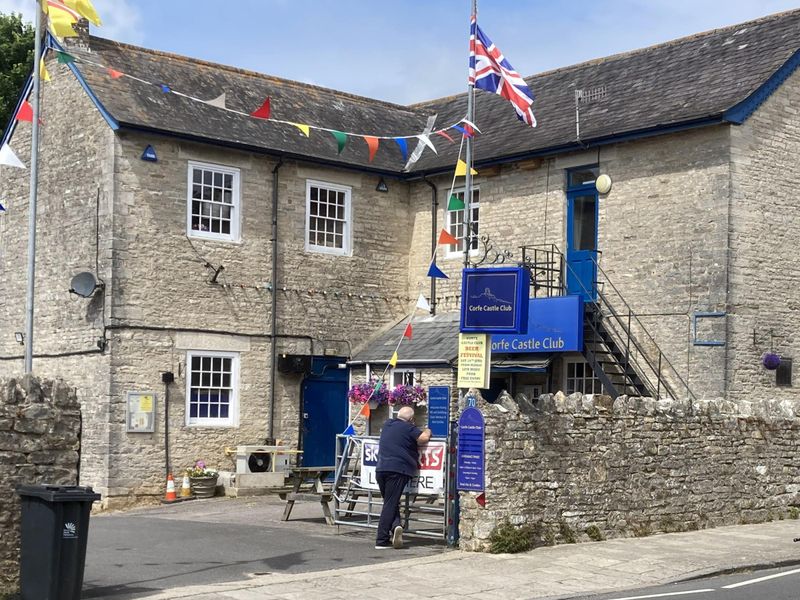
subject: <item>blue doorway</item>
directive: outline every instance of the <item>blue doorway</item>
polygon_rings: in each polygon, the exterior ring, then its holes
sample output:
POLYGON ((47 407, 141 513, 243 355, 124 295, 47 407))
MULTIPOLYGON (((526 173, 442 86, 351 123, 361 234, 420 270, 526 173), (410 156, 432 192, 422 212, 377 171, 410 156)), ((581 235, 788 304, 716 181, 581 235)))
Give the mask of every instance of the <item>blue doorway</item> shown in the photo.
POLYGON ((580 295, 584 301, 596 301, 598 226, 598 194, 595 188, 595 182, 598 172, 597 167, 585 167, 568 171, 567 208, 567 247, 566 251, 567 269, 567 292, 571 295, 580 295))
POLYGON ((302 382, 301 430, 302 464, 307 467, 322 466, 333 466, 335 462, 335 437, 346 428, 348 420, 347 394, 348 390, 348 370, 339 368, 339 364, 345 364, 346 358, 313 357, 311 372, 302 382))

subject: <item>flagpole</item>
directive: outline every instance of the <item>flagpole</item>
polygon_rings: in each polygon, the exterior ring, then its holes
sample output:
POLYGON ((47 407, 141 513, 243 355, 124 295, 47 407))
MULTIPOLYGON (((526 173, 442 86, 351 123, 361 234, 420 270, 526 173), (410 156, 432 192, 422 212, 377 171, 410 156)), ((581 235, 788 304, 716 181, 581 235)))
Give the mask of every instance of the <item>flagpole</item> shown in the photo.
MULTIPOLYGON (((472 237, 471 224, 471 202, 472 180, 472 161, 473 163, 472 135, 466 136, 466 151, 465 156, 466 168, 464 202, 464 237, 465 241, 464 258, 464 267, 468 269, 472 237)), ((467 103, 467 119, 470 123, 474 123, 474 83, 470 77, 468 82, 467 103)), ((470 51, 473 47, 472 30, 472 20, 473 16, 477 20, 477 0, 472 0, 471 6, 470 23, 470 51)))
POLYGON ((25 355, 25 374, 32 374, 34 301, 35 279, 36 216, 37 210, 38 175, 39 118, 40 106, 40 64, 42 56, 41 24, 42 18, 42 11, 38 0, 36 4, 34 62, 32 79, 33 83, 32 92, 33 97, 32 108, 32 125, 29 210, 26 312, 25 355))

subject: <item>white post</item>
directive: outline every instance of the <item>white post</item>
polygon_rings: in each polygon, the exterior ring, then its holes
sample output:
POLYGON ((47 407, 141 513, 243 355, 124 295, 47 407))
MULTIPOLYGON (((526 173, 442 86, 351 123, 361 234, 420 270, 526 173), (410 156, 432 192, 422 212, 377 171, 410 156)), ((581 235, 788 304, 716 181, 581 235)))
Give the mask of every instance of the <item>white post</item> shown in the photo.
MULTIPOLYGON (((471 204, 472 176, 471 172, 473 159, 472 136, 468 136, 466 140, 466 152, 465 156, 466 168, 464 202, 464 236, 465 240, 464 259, 464 268, 469 267, 469 257, 471 246, 472 235, 471 226, 471 204)), ((474 83, 470 80, 468 84, 467 107, 467 119, 470 123, 474 122, 474 83)), ((472 0, 471 13, 471 20, 474 16, 477 24, 477 0, 472 0)), ((472 47, 472 33, 470 28, 470 47, 472 47)))

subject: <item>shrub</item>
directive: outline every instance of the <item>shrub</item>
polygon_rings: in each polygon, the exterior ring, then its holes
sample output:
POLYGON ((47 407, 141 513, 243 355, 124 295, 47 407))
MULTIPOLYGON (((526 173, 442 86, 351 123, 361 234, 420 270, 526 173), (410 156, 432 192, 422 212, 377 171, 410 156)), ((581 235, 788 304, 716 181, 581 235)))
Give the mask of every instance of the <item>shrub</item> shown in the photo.
POLYGON ((577 538, 574 531, 564 520, 559 523, 559 532, 565 543, 572 544, 577 543, 577 538))
POLYGON ((602 541, 605 539, 603 533, 597 525, 591 525, 586 528, 585 532, 591 540, 596 541, 602 541))
POLYGON ((533 545, 533 528, 528 525, 517 527, 513 525, 508 521, 504 521, 493 530, 489 538, 490 544, 489 552, 494 554, 513 553, 525 552, 532 549, 533 545))

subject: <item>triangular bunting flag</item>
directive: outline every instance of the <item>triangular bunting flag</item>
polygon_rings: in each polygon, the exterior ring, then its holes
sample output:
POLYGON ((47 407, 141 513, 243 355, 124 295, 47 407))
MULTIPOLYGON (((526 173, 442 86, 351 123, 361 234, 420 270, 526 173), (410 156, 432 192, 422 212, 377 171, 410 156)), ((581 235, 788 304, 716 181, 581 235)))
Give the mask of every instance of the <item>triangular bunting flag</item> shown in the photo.
POLYGON ((40 80, 47 82, 51 81, 51 78, 45 64, 44 57, 40 58, 39 70, 39 74, 40 80))
POLYGON ((161 83, 163 84, 159 84, 159 86, 162 92, 166 94, 171 92, 172 91, 170 87, 168 85, 161 83))
POLYGON ((371 412, 371 410, 368 401, 363 406, 358 415, 362 415, 369 419, 371 412))
POLYGON ((406 326, 403 336, 404 337, 410 339, 412 338, 412 326, 409 322, 406 326))
POLYGON ((443 228, 440 232, 439 238, 437 243, 440 245, 458 245, 458 240, 452 234, 443 228))
POLYGON ((422 310, 430 312, 431 308, 429 303, 423 294, 421 293, 416 304, 416 308, 422 310))
POLYGON ((467 129, 471 135, 473 135, 476 130, 478 133, 482 133, 481 132, 477 126, 472 122, 466 119, 462 119, 461 123, 464 123, 467 127, 467 129))
POLYGON ((396 367, 398 360, 398 355, 396 351, 395 351, 392 356, 388 364, 392 367, 396 367))
POLYGON ((331 132, 337 142, 338 152, 336 153, 341 154, 346 145, 348 140, 348 136, 344 132, 332 130, 331 132))
POLYGON ((19 121, 33 122, 33 110, 31 104, 27 100, 23 100, 21 105, 14 118, 19 121))
POLYGON ((368 146, 369 150, 369 162, 372 162, 377 151, 379 147, 379 140, 377 137, 369 136, 363 136, 364 139, 368 146))
POLYGON ((220 108, 225 109, 226 107, 226 93, 222 93, 219 97, 206 101, 206 104, 220 108))
POLYGON ((473 133, 469 130, 465 128, 458 125, 453 125, 452 128, 457 130, 462 133, 462 135, 469 138, 473 137, 473 133))
MULTIPOLYGON (((466 176, 466 168, 467 168, 466 164, 463 160, 459 159, 457 163, 455 174, 457 176, 466 176)), ((475 169, 471 168, 470 171, 472 175, 476 175, 479 173, 475 169)))
POLYGON ((67 64, 75 62, 75 57, 65 52, 60 51, 56 51, 57 62, 61 64, 67 64))
POLYGON ((97 13, 90 0, 61 0, 63 4, 71 8, 95 25, 100 26, 101 22, 97 13))
POLYGON ((433 144, 430 140, 428 135, 421 134, 416 136, 419 140, 432 150, 435 154, 438 154, 437 150, 433 144))
POLYGON ((251 113, 251 116, 262 119, 269 119, 271 115, 271 100, 268 96, 261 106, 255 111, 251 113))
POLYGON ((2 204, 0 204, 0 212, 4 212, 6 210, 2 204))
POLYGON ((455 140, 449 135, 444 131, 437 131, 436 134, 448 140, 452 143, 455 143, 455 140))
POLYGON ((355 430, 353 424, 349 424, 347 428, 344 430, 343 435, 348 436, 354 436, 355 434, 355 430))
POLYGON ((395 141, 399 146, 403 156, 403 161, 407 161, 408 157, 408 153, 407 144, 405 138, 394 138, 395 141))
POLYGON ((118 79, 122 77, 123 73, 114 69, 109 67, 107 70, 108 75, 113 79, 118 79))
POLYGON ((452 194, 449 199, 448 204, 447 210, 450 211, 464 210, 465 206, 464 201, 454 194, 452 194))
POLYGON ((4 144, 0 149, 0 165, 4 165, 17 168, 25 169, 26 167, 13 151, 8 144, 4 144))
POLYGON ((310 128, 308 125, 296 123, 291 123, 291 124, 299 129, 306 137, 310 137, 310 128))
POLYGON ((427 276, 433 278, 437 278, 450 279, 447 275, 439 269, 434 260, 430 265, 427 276))

